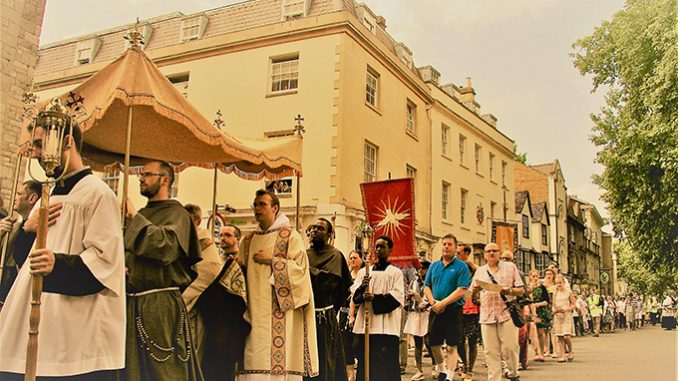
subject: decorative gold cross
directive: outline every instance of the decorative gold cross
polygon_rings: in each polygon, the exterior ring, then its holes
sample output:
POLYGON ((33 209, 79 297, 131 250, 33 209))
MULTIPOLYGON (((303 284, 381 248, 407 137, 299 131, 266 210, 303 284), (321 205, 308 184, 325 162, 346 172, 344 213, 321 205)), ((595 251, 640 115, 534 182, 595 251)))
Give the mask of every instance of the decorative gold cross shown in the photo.
POLYGON ((140 47, 144 45, 145 44, 144 39, 138 28, 140 24, 139 19, 138 17, 137 19, 134 28, 134 29, 129 31, 124 37, 129 43, 131 48, 132 47, 140 47))
POLYGON ((295 120, 297 123, 294 129, 296 134, 302 137, 305 132, 305 130, 302 124, 300 123, 305 120, 304 119, 299 113, 295 119, 295 120))
POLYGON ((213 122, 214 126, 220 129, 225 125, 225 123, 222 118, 222 113, 220 109, 216 112, 217 117, 213 122))

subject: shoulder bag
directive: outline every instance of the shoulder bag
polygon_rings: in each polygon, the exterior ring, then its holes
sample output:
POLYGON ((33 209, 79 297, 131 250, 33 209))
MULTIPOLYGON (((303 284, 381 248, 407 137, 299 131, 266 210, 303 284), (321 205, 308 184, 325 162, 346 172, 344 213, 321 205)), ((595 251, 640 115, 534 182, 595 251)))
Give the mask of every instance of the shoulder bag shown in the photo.
MULTIPOLYGON (((500 296, 504 302, 510 314, 510 316, 514 324, 518 328, 522 328, 525 324, 525 318, 521 310, 522 308, 518 304, 516 300, 508 301, 504 295, 500 293, 500 296)), ((488 269, 487 273, 491 280, 495 284, 499 284, 492 275, 488 269)))

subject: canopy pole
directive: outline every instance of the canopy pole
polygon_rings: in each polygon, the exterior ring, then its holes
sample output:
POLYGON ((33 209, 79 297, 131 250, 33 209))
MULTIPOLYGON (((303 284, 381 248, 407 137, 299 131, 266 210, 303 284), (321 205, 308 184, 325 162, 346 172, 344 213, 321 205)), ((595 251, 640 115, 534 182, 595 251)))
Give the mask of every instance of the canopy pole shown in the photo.
POLYGON ((300 186, 300 178, 299 174, 296 170, 295 172, 296 180, 296 219, 295 217, 296 223, 296 230, 301 233, 300 211, 300 195, 301 191, 300 186))
POLYGON ((121 204, 121 219, 123 227, 123 231, 126 227, 126 218, 129 181, 129 168, 130 162, 131 140, 132 125, 133 115, 133 108, 134 107, 130 106, 128 112, 128 121, 126 137, 126 143, 124 163, 123 188, 123 196, 121 204))
MULTIPOLYGON (((13 216, 15 205, 15 199, 18 188, 19 178, 23 159, 23 155, 19 154, 17 157, 16 162, 13 181, 10 201, 8 213, 9 217, 13 216)), ((0 279, 2 279, 2 275, 4 271, 5 261, 9 245, 10 232, 7 232, 3 238, 2 243, 2 252, 0 256, 0 279)))
MULTIPOLYGON (((31 295, 29 323, 29 336, 27 346, 24 381, 35 381, 37 373, 38 339, 39 332, 41 296, 43 289, 43 275, 39 274, 31 274, 31 295)), ((38 212, 39 219, 36 236, 35 249, 42 249, 46 248, 46 243, 48 226, 49 214, 50 182, 47 181, 42 184, 42 191, 40 205, 38 212)))
POLYGON ((218 172, 217 163, 214 163, 213 187, 212 202, 212 214, 209 226, 210 233, 213 237, 214 233, 215 221, 217 217, 217 203, 216 203, 218 172))

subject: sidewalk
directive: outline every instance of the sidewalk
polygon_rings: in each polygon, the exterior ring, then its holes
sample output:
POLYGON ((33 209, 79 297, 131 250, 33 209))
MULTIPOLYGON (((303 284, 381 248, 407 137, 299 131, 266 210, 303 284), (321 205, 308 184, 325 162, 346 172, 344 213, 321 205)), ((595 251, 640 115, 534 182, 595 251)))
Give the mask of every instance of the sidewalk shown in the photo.
MULTIPOLYGON (((521 381, 556 379, 560 381, 572 381, 604 379, 624 381, 628 380, 669 381, 677 380, 678 370, 675 365, 678 345, 678 331, 666 332, 659 327, 647 326, 635 331, 628 332, 618 329, 613 333, 601 333, 600 338, 589 335, 573 338, 573 345, 575 356, 574 362, 560 363, 554 358, 546 358, 546 362, 529 362, 528 369, 520 371, 521 381)), ((474 369, 474 381, 487 381, 487 369, 484 363, 483 347, 479 345, 477 358, 474 369)), ((416 371, 412 349, 409 353, 407 372, 401 377, 402 381, 409 381, 416 371)), ((423 365, 426 381, 431 381, 431 359, 424 356, 423 365)), ((535 356, 530 347, 529 360, 535 356)), ((456 376, 453 381, 461 381, 461 377, 456 376)))
MULTIPOLYGON (((487 369, 484 356, 483 346, 479 344, 478 347, 478 356, 473 371, 473 381, 487 380, 487 369)), ((522 380, 529 379, 529 375, 532 367, 538 368, 550 363, 556 363, 556 358, 547 358, 545 363, 535 362, 531 360, 535 356, 531 347, 529 347, 528 358, 528 369, 519 371, 522 380)), ((408 365, 405 373, 401 378, 402 381, 410 381, 411 378, 417 371, 415 364, 413 343, 411 345, 408 358, 408 365)), ((426 352, 424 349, 423 368, 426 381, 435 380, 432 376, 431 358, 426 356, 426 352)), ((573 347, 575 348, 575 354, 577 351, 577 341, 581 339, 580 337, 574 337, 573 347)), ((454 381, 460 381, 462 380, 459 376, 455 376, 454 381)), ((582 338, 591 337, 591 335, 587 335, 582 338)), ((609 334, 600 334, 604 336, 609 334)), ((619 329, 617 332, 621 332, 619 329)))

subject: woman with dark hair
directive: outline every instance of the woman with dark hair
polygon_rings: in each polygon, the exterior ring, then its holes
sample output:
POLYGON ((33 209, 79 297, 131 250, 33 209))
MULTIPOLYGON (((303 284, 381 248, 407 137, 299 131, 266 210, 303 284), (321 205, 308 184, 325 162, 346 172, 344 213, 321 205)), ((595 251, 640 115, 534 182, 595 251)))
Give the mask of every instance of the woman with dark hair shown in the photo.
POLYGON ((535 348, 536 355, 533 361, 544 362, 544 351, 548 351, 548 340, 551 328, 551 324, 552 318, 550 310, 550 298, 547 288, 539 282, 539 271, 535 269, 529 273, 530 285, 533 301, 532 305, 535 314, 534 321, 536 326, 538 338, 538 342, 535 348))

